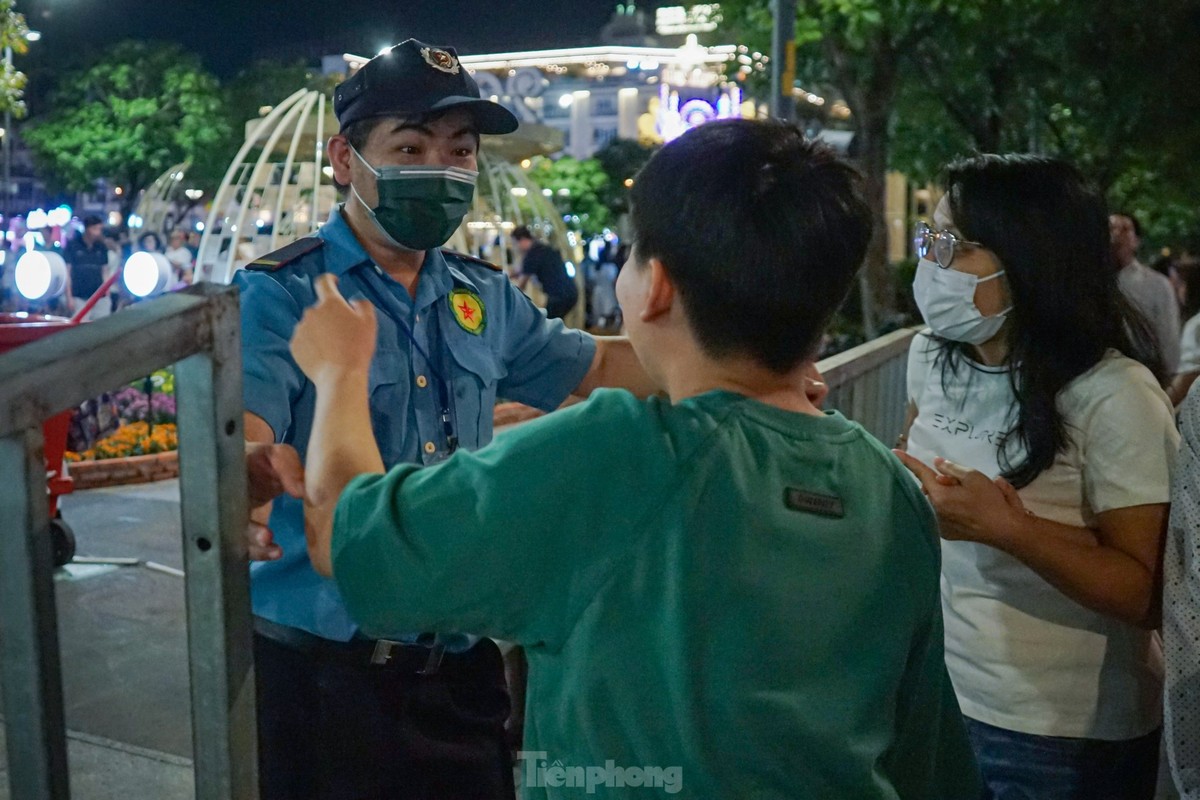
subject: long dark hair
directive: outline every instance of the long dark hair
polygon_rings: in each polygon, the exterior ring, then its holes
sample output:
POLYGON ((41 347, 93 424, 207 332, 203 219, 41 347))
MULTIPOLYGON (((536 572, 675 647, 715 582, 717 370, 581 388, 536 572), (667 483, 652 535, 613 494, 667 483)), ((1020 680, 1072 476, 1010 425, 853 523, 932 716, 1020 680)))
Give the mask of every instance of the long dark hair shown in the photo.
MULTIPOLYGON (((1107 210, 1102 196, 1074 167, 1060 160, 1028 155, 981 155, 954 162, 946 168, 945 182, 952 219, 965 238, 986 246, 1002 263, 1012 300, 1007 331, 1009 377, 1016 400, 1015 421, 999 453, 1003 476, 1019 489, 1033 482, 1068 445, 1067 426, 1058 409, 1057 396, 1069 383, 1096 365, 1111 348, 1147 365, 1160 380, 1165 371, 1154 334, 1145 319, 1127 302, 1118 285, 1116 263, 1111 253, 1107 210), (1009 455, 1014 446, 1025 453, 1020 463, 1013 463, 1009 455)), ((939 341, 943 372, 957 370, 962 358, 972 353, 969 344, 939 341)))

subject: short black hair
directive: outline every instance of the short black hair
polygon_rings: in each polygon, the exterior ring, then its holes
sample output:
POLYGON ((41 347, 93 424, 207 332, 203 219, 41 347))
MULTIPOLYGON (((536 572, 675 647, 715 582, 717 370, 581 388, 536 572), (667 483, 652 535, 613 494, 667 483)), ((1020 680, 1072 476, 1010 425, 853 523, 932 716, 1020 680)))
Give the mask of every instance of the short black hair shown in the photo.
POLYGON ((88 215, 83 218, 82 222, 85 229, 96 225, 103 225, 103 221, 102 218, 96 215, 88 215))
POLYGON ((631 193, 632 223, 638 262, 657 257, 677 287, 693 332, 707 354, 714 357, 744 354, 780 375, 813 357, 826 324, 844 300, 863 261, 872 230, 872 215, 862 193, 860 175, 826 146, 808 140, 796 126, 778 121, 724 120, 701 125, 663 147, 638 174, 631 193))
POLYGON ((352 122, 341 129, 340 134, 345 137, 352 147, 360 153, 365 146, 371 134, 387 117, 371 117, 352 122))
POLYGON ((522 225, 515 228, 511 234, 511 238, 515 240, 533 240, 534 238, 533 234, 527 226, 522 225))
POLYGON ((1130 221, 1134 229, 1136 236, 1140 239, 1142 235, 1142 228, 1139 219, 1133 214, 1126 211, 1114 211, 1111 216, 1125 217, 1130 221))

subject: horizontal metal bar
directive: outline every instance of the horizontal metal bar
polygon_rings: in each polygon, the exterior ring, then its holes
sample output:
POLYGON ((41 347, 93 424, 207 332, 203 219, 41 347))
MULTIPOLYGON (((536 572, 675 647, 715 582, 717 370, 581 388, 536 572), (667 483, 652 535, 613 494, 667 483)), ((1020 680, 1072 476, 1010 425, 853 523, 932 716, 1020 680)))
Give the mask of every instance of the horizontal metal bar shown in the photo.
POLYGON ((824 381, 832 389, 849 382, 894 358, 900 357, 907 352, 911 338, 924 327, 914 327, 898 330, 818 362, 817 367, 824 377, 824 381))
POLYGON ((204 283, 148 301, 106 318, 53 334, 0 356, 0 437, 41 424, 48 417, 210 347, 213 315, 237 306, 237 288, 204 283))

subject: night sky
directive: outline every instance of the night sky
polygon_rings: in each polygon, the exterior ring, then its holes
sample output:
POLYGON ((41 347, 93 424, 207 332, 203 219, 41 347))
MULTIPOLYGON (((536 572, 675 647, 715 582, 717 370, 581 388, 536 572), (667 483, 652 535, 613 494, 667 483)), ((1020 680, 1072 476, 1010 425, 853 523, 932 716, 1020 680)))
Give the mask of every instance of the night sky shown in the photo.
POLYGON ((383 46, 410 37, 456 46, 463 54, 599 44, 599 32, 618 4, 615 0, 317 0, 18 0, 17 9, 27 16, 30 26, 44 35, 17 64, 36 81, 39 73, 54 72, 83 58, 88 51, 125 38, 173 40, 201 55, 207 67, 224 79, 258 58, 314 59, 323 54, 348 52, 374 53, 383 46))

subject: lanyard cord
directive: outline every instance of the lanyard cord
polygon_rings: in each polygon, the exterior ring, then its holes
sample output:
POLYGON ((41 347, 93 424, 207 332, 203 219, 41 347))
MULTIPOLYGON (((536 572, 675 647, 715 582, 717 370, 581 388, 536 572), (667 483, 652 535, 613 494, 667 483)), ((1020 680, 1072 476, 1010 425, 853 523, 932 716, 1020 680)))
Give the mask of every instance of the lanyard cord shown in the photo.
MULTIPOLYGON (((451 396, 449 383, 443 372, 417 340, 410 327, 400 314, 392 313, 390 315, 410 341, 416 351, 426 362, 436 382, 440 404, 440 420, 442 424, 448 451, 451 454, 457 450, 458 444, 451 407, 451 396)), ((369 279, 363 282, 384 310, 391 306, 398 307, 399 303, 391 293, 382 294, 369 279)), ((434 312, 433 327, 440 337, 438 303, 434 303, 432 307, 434 312)), ((384 274, 378 265, 372 264, 377 275, 382 279, 384 274)))

